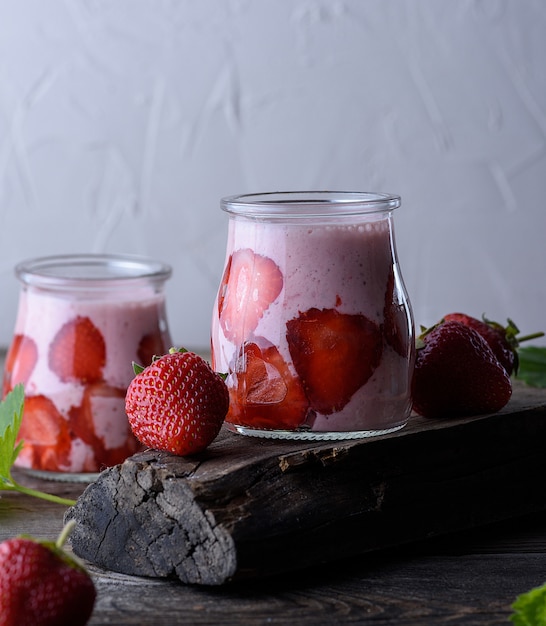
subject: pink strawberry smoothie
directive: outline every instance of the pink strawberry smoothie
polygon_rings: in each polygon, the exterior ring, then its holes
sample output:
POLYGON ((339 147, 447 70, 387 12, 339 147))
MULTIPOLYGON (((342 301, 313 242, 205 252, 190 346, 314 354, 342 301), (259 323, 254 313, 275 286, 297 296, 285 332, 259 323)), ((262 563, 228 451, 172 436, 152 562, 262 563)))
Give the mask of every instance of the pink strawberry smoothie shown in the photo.
MULTIPOLYGON (((80 291, 77 295, 27 285, 21 292, 14 334, 31 339, 37 348, 37 356, 25 380, 10 379, 9 372, 5 371, 4 386, 8 379, 11 387, 21 381, 25 387, 25 410, 22 427, 25 443, 17 461, 20 467, 74 474, 99 471, 106 466, 117 463, 138 450, 140 446, 131 432, 125 412, 125 392, 133 377, 132 362, 147 365, 153 354, 165 353, 171 344, 166 317, 164 293, 151 283, 129 288, 122 287, 115 291, 80 291), (51 347, 66 327, 78 319, 84 319, 97 330, 105 348, 105 361, 99 364, 97 377, 92 380, 63 379, 50 361, 51 347), (31 412, 35 405, 40 410, 31 412), (57 441, 52 445, 51 437, 57 441)), ((71 368, 71 346, 67 344, 63 349, 63 367, 71 368)), ((82 355, 93 362, 94 354, 82 355)))
MULTIPOLYGON (((381 214, 375 218, 369 214, 365 219, 343 218, 332 219, 313 224, 299 222, 263 221, 237 218, 229 221, 227 260, 234 251, 249 248, 256 254, 271 260, 279 269, 283 278, 282 290, 276 299, 267 305, 255 328, 248 328, 245 339, 253 342, 257 336, 276 346, 294 375, 298 378, 287 337, 287 323, 306 311, 313 309, 334 310, 341 314, 364 316, 375 324, 384 336, 380 360, 369 380, 357 390, 343 407, 328 414, 322 414, 311 407, 299 429, 312 439, 312 433, 320 434, 341 432, 340 438, 352 434, 363 436, 396 429, 406 424, 411 408, 410 389, 413 355, 413 324, 410 307, 398 269, 390 219, 381 214), (396 325, 398 341, 395 347, 387 338, 385 327, 396 325)), ((216 370, 230 372, 229 385, 236 369, 244 366, 238 357, 241 347, 225 336, 219 315, 214 314, 212 331, 213 362, 216 370)), ((231 285, 233 295, 238 290, 242 297, 254 301, 260 298, 260 288, 246 290, 231 285)), ((347 376, 356 364, 347 362, 347 376)))

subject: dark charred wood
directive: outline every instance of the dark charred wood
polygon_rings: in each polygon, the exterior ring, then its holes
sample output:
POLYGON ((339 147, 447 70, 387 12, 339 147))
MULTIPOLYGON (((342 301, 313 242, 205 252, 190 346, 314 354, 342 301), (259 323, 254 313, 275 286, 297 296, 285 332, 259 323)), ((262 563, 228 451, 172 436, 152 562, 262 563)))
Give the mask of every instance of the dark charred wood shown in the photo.
POLYGON ((546 509, 546 454, 546 391, 516 386, 511 402, 498 414, 463 419, 431 420, 413 417, 407 427, 398 433, 367 440, 331 442, 285 442, 249 438, 225 432, 198 458, 182 458, 155 451, 143 452, 102 473, 94 484, 90 484, 66 516, 79 522, 71 538, 74 552, 97 566, 120 573, 159 578, 175 578, 183 582, 204 585, 219 585, 240 579, 256 578, 305 568, 479 526, 546 509))

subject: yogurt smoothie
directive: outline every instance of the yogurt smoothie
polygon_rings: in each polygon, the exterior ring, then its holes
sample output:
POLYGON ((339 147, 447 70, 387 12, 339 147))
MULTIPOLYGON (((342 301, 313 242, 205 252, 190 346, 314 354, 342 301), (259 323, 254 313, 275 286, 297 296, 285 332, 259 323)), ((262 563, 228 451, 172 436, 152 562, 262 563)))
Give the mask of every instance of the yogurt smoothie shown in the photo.
POLYGON ((23 383, 25 388, 25 405, 20 437, 25 442, 16 462, 19 466, 48 472, 93 473, 120 462, 141 448, 131 431, 125 412, 126 389, 133 377, 132 362, 148 365, 153 356, 165 353, 171 344, 166 318, 164 294, 154 284, 128 288, 122 285, 117 290, 61 291, 27 285, 21 292, 13 342, 7 355, 3 385, 4 395, 18 383, 23 383))
POLYGON ((390 213, 379 212, 362 216, 324 216, 320 219, 264 220, 235 217, 229 224, 226 265, 217 299, 212 331, 213 366, 218 371, 228 372, 227 382, 232 398, 227 420, 233 429, 250 434, 257 429, 265 437, 269 431, 285 431, 286 436, 318 438, 331 432, 332 437, 365 436, 399 428, 406 423, 411 409, 410 391, 414 344, 411 310, 397 264, 390 213))

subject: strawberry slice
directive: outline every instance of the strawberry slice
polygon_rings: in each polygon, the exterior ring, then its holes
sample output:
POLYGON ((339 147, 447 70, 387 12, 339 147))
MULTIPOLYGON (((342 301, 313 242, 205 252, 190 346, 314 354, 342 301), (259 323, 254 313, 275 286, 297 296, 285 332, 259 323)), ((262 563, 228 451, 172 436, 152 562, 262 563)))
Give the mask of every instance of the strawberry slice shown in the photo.
POLYGON ((69 412, 69 424, 74 434, 92 448, 95 466, 87 471, 99 471, 106 466, 111 466, 122 462, 142 448, 140 444, 132 432, 125 413, 125 403, 126 389, 114 387, 102 382, 87 386, 84 392, 81 405, 77 407, 72 407, 69 412))
POLYGON ((294 366, 302 382, 312 408, 322 414, 327 415, 340 410, 347 404, 355 392, 367 382, 379 364, 382 356, 382 334, 379 325, 362 315, 343 314, 333 309, 322 309, 312 308, 287 322, 287 340, 294 366))
POLYGON ((305 421, 309 404, 299 379, 292 373, 276 347, 260 339, 261 347, 253 342, 248 342, 243 345, 236 370, 233 375, 235 379, 235 386, 228 385, 230 394, 230 408, 225 421, 253 428, 294 430, 305 421))
POLYGON ((3 382, 3 394, 4 396, 19 383, 26 385, 35 366, 38 358, 38 350, 36 344, 33 339, 23 334, 15 334, 6 358, 4 379, 3 382))
POLYGON ((218 301, 218 310, 220 323, 226 338, 237 344, 241 344, 256 328, 264 312, 279 295, 283 286, 283 276, 278 266, 272 259, 255 253, 249 249, 239 249, 232 254, 227 263, 220 286, 218 301))
POLYGON ((56 471, 68 465, 71 449, 71 438, 67 422, 58 411, 53 402, 48 398, 42 395, 25 397, 23 418, 18 438, 24 441, 23 447, 18 459, 20 463, 35 469, 50 471, 56 471))
POLYGON ((144 367, 152 363, 153 356, 162 356, 168 352, 169 346, 165 342, 161 331, 158 327, 154 332, 144 335, 140 340, 137 352, 138 362, 144 367))
POLYGON ((102 379, 102 371, 106 361, 106 348, 104 339, 101 333, 88 317, 78 316, 62 326, 52 341, 49 351, 49 367, 63 382, 78 381, 85 383, 92 383, 102 379))

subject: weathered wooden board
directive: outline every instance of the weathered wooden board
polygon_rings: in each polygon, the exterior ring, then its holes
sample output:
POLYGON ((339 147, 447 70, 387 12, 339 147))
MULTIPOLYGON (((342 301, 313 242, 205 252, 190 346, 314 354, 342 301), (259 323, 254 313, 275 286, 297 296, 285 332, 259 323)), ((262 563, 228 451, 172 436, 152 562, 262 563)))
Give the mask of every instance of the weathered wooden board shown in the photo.
POLYGON ((498 414, 463 419, 431 420, 414 417, 402 432, 367 440, 318 443, 271 441, 225 433, 201 456, 186 459, 154 451, 143 452, 106 471, 86 489, 66 516, 79 522, 71 540, 75 553, 99 566, 121 573, 157 577, 174 577, 191 584, 220 585, 233 580, 279 573, 398 545, 546 509, 546 391, 517 385, 510 403, 498 414))

